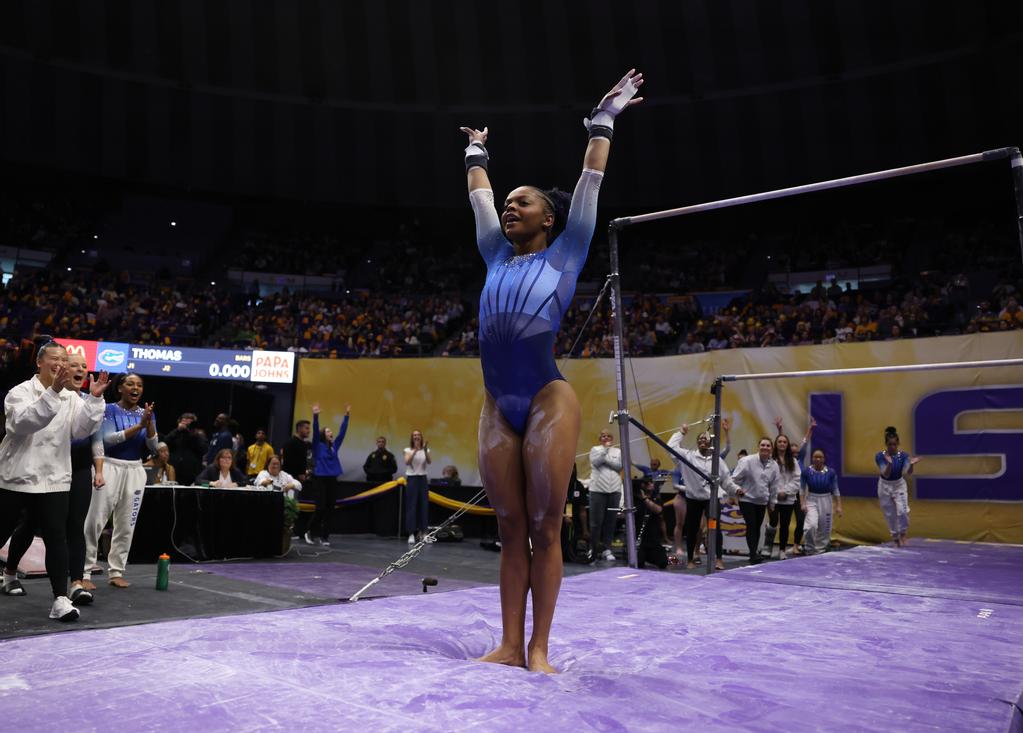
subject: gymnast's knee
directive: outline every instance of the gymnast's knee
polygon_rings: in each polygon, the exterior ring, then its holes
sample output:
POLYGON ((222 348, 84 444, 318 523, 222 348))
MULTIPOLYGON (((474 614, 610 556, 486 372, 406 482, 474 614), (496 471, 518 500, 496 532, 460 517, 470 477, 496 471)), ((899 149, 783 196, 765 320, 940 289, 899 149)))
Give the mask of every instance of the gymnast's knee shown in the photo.
POLYGON ((529 536, 531 544, 534 550, 546 550, 555 545, 560 547, 561 539, 561 529, 562 523, 560 515, 545 515, 536 519, 531 519, 529 527, 529 536))

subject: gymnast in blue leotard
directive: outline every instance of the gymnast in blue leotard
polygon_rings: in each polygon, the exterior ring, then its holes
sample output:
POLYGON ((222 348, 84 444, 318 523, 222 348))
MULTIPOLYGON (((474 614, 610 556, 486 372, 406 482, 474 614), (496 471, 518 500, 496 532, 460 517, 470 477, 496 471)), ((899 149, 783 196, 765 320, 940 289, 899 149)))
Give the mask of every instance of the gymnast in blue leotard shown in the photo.
POLYGON ((479 338, 484 385, 503 416, 518 434, 523 435, 534 396, 548 383, 563 378, 555 364, 554 343, 563 313, 572 300, 578 275, 584 263, 595 225, 597 197, 603 173, 586 168, 582 173, 568 208, 560 191, 544 192, 527 187, 516 189, 505 203, 504 221, 498 221, 492 192, 485 189, 473 190, 471 198, 476 215, 479 250, 487 265, 487 277, 480 297, 479 338), (517 255, 502 229, 502 222, 512 233, 523 224, 522 216, 531 206, 552 211, 551 244, 538 251, 517 255))
POLYGON ((553 350, 562 315, 570 305, 595 226, 597 196, 610 149, 615 116, 643 99, 635 96, 644 79, 632 69, 601 101, 585 122, 589 135, 582 173, 569 203, 567 194, 523 185, 511 191, 502 203, 499 217, 488 175, 487 129, 460 128, 467 134, 466 165, 470 201, 475 214, 478 247, 488 269, 480 301, 480 350, 485 394, 479 429, 479 466, 487 496, 496 513, 502 545, 500 583, 503 630, 500 644, 480 660, 525 667, 533 671, 555 673, 548 659, 549 635, 563 570, 560 541, 562 517, 580 431, 580 411, 577 396, 556 368, 553 350), (531 592, 533 611, 532 635, 527 646, 524 626, 527 597, 531 592))

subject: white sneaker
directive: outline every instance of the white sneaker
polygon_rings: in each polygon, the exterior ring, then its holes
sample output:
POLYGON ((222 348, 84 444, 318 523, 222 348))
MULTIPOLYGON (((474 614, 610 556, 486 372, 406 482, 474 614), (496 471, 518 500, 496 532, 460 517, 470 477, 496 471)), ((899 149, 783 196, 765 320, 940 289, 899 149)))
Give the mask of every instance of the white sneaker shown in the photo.
POLYGON ((616 559, 613 553, 610 549, 606 549, 602 555, 602 559, 606 561, 611 561, 612 563, 616 559))
POLYGON ((318 544, 312 537, 309 531, 304 534, 303 538, 306 544, 313 545, 318 544))
POLYGON ((65 596, 60 596, 55 599, 50 611, 49 618, 66 622, 72 622, 77 620, 80 614, 79 610, 73 606, 69 598, 65 596))
POLYGON ((786 551, 782 550, 779 553, 779 560, 783 560, 787 559, 786 551))
POLYGON ((415 536, 414 534, 410 534, 407 541, 408 545, 413 546, 416 542, 415 536))

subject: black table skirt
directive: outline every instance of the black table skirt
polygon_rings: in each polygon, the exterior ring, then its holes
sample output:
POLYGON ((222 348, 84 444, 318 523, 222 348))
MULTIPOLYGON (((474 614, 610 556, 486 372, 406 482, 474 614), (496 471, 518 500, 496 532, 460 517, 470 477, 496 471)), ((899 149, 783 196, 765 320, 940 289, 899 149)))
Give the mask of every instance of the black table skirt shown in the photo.
POLYGON ((133 563, 154 563, 164 551, 177 561, 187 560, 180 550, 197 561, 238 557, 271 557, 281 554, 283 534, 283 494, 275 491, 250 491, 184 487, 147 486, 136 525, 129 558, 133 563))

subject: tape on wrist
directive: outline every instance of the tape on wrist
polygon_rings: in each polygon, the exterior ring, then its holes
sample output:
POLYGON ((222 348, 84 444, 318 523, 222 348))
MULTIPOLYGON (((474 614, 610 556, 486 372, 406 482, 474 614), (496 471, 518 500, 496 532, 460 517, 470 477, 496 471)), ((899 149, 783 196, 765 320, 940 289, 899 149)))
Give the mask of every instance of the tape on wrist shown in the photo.
POLYGON ((479 142, 472 142, 465 150, 465 160, 466 172, 475 167, 480 167, 487 171, 488 166, 489 156, 488 152, 483 144, 479 142))

